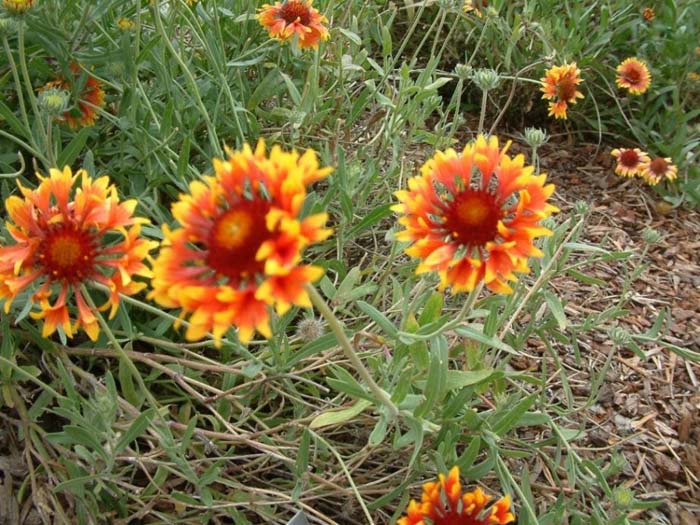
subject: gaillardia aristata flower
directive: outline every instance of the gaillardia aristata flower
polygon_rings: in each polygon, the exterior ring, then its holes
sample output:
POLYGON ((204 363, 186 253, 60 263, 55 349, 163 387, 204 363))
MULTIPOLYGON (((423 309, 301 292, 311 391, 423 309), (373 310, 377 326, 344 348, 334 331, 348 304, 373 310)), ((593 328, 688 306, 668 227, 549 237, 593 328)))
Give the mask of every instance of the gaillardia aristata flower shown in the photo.
POLYGON ((578 98, 584 98, 584 96, 578 89, 578 85, 583 81, 580 76, 580 71, 575 63, 555 66, 546 71, 545 76, 541 80, 542 84, 543 99, 549 100, 549 116, 553 116, 557 119, 567 119, 568 104, 576 104, 578 98))
POLYGON ((319 40, 328 40, 329 36, 328 30, 323 24, 328 22, 327 18, 319 13, 316 9, 312 7, 313 0, 286 0, 281 2, 277 2, 273 5, 266 4, 262 6, 258 15, 258 20, 267 30, 270 37, 284 42, 296 36, 299 48, 317 48, 319 40))
POLYGON ((524 166, 524 156, 520 154, 513 158, 506 155, 507 145, 500 151, 497 137, 479 136, 475 143, 468 144, 460 154, 449 148, 446 152, 438 152, 421 167, 421 174, 408 180, 408 189, 395 192, 399 202, 392 209, 401 215, 399 222, 406 229, 397 233, 397 239, 414 243, 405 250, 407 254, 421 259, 416 273, 437 272, 441 289, 451 286, 453 293, 471 291, 482 279, 488 288, 498 293, 510 293, 511 289, 507 282, 517 280, 513 272, 528 273, 527 257, 543 255, 532 243, 536 237, 552 234, 549 230, 539 225, 540 220, 550 215, 558 209, 546 202, 555 190, 553 184, 545 184, 546 175, 535 175, 533 166, 524 166))
POLYGON ((149 221, 132 216, 137 200, 119 201, 116 189, 106 176, 94 180, 82 169, 74 175, 68 166, 61 170, 51 169, 48 177, 39 176, 40 184, 34 191, 19 185, 23 198, 15 195, 8 198, 5 205, 9 218, 7 230, 16 243, 9 245, 0 245, 0 299, 5 299, 5 313, 9 312, 11 303, 19 294, 36 284, 37 288, 29 299, 40 310, 31 312, 32 318, 44 320, 43 337, 49 337, 59 326, 69 338, 81 327, 95 341, 99 333, 98 321, 81 291, 82 285, 92 282, 100 283, 110 290, 109 296, 102 308, 110 308, 110 318, 116 314, 120 294, 132 295, 143 289, 147 284, 133 280, 134 276, 151 277, 150 272, 143 262, 156 243, 140 238, 140 225, 149 221), (69 303, 71 296, 75 299, 77 314, 75 322, 71 322, 69 303), (71 200, 71 193, 75 182, 79 177, 81 181, 71 200))
POLYGON ((627 89, 630 94, 635 95, 640 95, 647 91, 651 83, 651 75, 645 62, 633 57, 623 61, 616 69, 617 74, 616 81, 617 86, 621 88, 627 89))
POLYGON ((327 238, 332 232, 324 227, 328 214, 322 213, 300 218, 301 209, 306 196, 306 186, 327 176, 332 168, 320 168, 316 154, 312 149, 303 154, 282 151, 278 146, 272 148, 268 158, 264 144, 261 140, 254 152, 247 144, 241 151, 227 150, 227 160, 213 160, 215 175, 190 183, 189 194, 183 194, 171 209, 180 226, 172 230, 165 225, 163 247, 154 263, 151 296, 162 306, 181 309, 181 318, 190 317, 185 337, 189 340, 198 340, 211 332, 218 345, 223 334, 234 324, 238 329, 238 337, 245 344, 256 331, 270 338, 269 308, 274 307, 279 315, 284 314, 293 305, 310 307, 310 300, 303 286, 320 278, 324 271, 320 267, 300 264, 302 251, 309 245, 327 238))
POLYGON ((31 8, 34 0, 3 0, 3 4, 6 9, 12 13, 21 13, 31 8))
POLYGON ((647 153, 644 152, 637 148, 621 148, 617 149, 613 149, 611 153, 616 160, 615 173, 625 177, 633 177, 637 175, 641 175, 641 168, 643 163, 647 163, 650 159, 647 153))
POLYGON ((438 481, 425 483, 420 501, 411 500, 409 504, 405 515, 397 521, 397 525, 504 525, 514 522, 515 518, 510 509, 511 505, 509 496, 504 497, 488 506, 492 497, 487 495, 478 487, 473 491, 463 493, 459 478, 459 470, 457 465, 450 470, 448 477, 440 473, 438 481))
POLYGON ((649 185, 654 186, 658 184, 663 179, 670 181, 676 180, 678 169, 673 163, 671 158, 656 157, 643 163, 640 167, 640 172, 641 176, 649 185))
POLYGON ((102 88, 102 83, 96 78, 86 73, 75 63, 70 66, 73 75, 73 79, 66 79, 61 76, 56 79, 47 83, 41 90, 53 89, 62 89, 72 92, 74 85, 83 85, 77 102, 74 107, 63 113, 63 120, 68 123, 71 128, 83 127, 93 125, 98 117, 97 108, 103 107, 105 94, 102 88))

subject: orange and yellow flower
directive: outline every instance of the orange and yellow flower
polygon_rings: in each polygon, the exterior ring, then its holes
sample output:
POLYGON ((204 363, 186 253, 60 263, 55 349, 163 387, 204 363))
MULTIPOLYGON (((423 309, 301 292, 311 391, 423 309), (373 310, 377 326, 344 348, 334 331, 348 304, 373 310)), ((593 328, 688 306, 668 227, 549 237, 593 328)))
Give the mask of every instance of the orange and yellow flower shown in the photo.
POLYGON ((567 119, 568 104, 576 104, 578 98, 584 98, 584 95, 577 89, 579 84, 583 81, 580 76, 580 71, 575 63, 555 66, 546 71, 545 76, 541 80, 542 84, 543 99, 549 100, 549 116, 553 116, 557 119, 567 119))
POLYGON ((437 272, 440 279, 440 290, 450 286, 453 293, 472 291, 481 280, 491 290, 498 293, 508 293, 512 291, 507 281, 517 281, 514 272, 528 273, 527 259, 531 256, 541 256, 542 252, 533 245, 535 237, 550 235, 551 231, 539 225, 540 220, 559 210, 546 202, 555 190, 553 184, 545 184, 546 174, 535 175, 533 166, 524 166, 524 156, 520 154, 513 158, 506 155, 508 144, 500 151, 497 137, 486 138, 480 135, 475 142, 467 145, 460 154, 449 148, 446 152, 438 152, 421 167, 421 174, 408 180, 408 189, 395 192, 399 202, 392 209, 402 215, 398 222, 406 228, 397 234, 397 240, 414 243, 405 250, 408 255, 422 259, 415 273, 437 272))
POLYGON ((3 4, 5 8, 11 12, 16 13, 21 13, 31 8, 34 0, 3 0, 3 4))
POLYGON ((483 17, 483 13, 488 7, 488 0, 464 0, 463 7, 463 12, 468 13, 474 12, 479 18, 483 17))
POLYGON ((53 88, 62 89, 73 91, 73 87, 77 84, 83 86, 76 105, 63 114, 63 120, 68 123, 71 128, 83 127, 93 125, 98 117, 97 108, 103 108, 105 94, 102 88, 102 83, 96 78, 82 71, 79 65, 73 63, 70 67, 73 74, 73 79, 66 79, 61 76, 54 80, 47 83, 41 90, 53 88), (86 75, 83 85, 81 75, 86 75))
POLYGON ((0 298, 5 300, 4 312, 8 313, 12 302, 19 294, 35 285, 39 286, 29 299, 40 311, 31 313, 32 318, 44 320, 43 337, 49 337, 60 326, 66 336, 71 337, 81 327, 93 341, 99 334, 98 321, 81 291, 82 285, 92 282, 100 283, 110 289, 109 297, 101 309, 110 308, 110 318, 116 314, 120 294, 132 295, 143 289, 147 284, 133 280, 134 276, 151 277, 150 272, 143 262, 155 243, 140 238, 140 227, 147 219, 132 216, 137 200, 119 201, 116 189, 106 176, 93 180, 83 169, 73 175, 69 166, 61 170, 51 169, 48 177, 39 176, 40 184, 34 191, 18 184, 23 198, 15 195, 8 198, 5 205, 9 218, 7 229, 15 242, 11 245, 0 244, 0 298), (74 296, 77 315, 73 324, 69 310, 70 295, 74 296), (72 186, 79 177, 82 181, 71 199, 72 186), (52 304, 51 297, 57 295, 52 304))
POLYGON ((488 507, 488 504, 493 497, 487 495, 478 487, 473 491, 463 493, 459 477, 459 470, 457 465, 450 470, 448 476, 440 474, 437 482, 429 482, 424 484, 420 502, 412 499, 409 504, 405 515, 397 521, 397 525, 504 525, 514 522, 515 516, 510 510, 511 504, 509 496, 504 496, 488 507))
POLYGON ((627 89, 630 94, 635 95, 640 95, 647 91, 651 83, 651 75, 645 62, 633 57, 630 57, 623 61, 616 69, 617 74, 616 79, 616 83, 618 87, 627 89))
POLYGON ((641 168, 643 163, 648 163, 650 159, 648 154, 637 148, 620 148, 618 149, 613 149, 611 153, 616 160, 617 161, 615 169, 616 174, 627 177, 633 177, 637 175, 641 175, 641 168))
POLYGON ((676 180, 678 169, 673 163, 671 158, 656 157, 643 163, 640 167, 641 176, 649 185, 654 186, 658 184, 663 179, 670 181, 676 180))
POLYGON ((329 40, 329 31, 323 24, 328 22, 327 18, 319 13, 316 9, 312 7, 313 0, 285 0, 272 5, 264 4, 257 17, 259 21, 267 30, 270 37, 285 42, 295 37, 300 48, 317 48, 319 40, 329 40))
POLYGON ((643 16, 646 21, 653 21, 655 17, 655 12, 653 8, 651 7, 645 7, 643 11, 643 16))
POLYGON ((248 342, 256 330, 265 337, 271 337, 269 308, 273 306, 280 316, 294 306, 310 307, 310 300, 304 286, 319 279, 324 272, 320 267, 301 264, 301 252, 311 244, 326 239, 332 231, 325 228, 327 213, 319 213, 301 219, 300 215, 308 185, 325 177, 333 170, 320 167, 316 154, 312 149, 301 155, 295 151, 285 152, 275 145, 267 156, 264 143, 260 141, 254 151, 247 145, 240 151, 227 150, 227 160, 213 160, 215 175, 191 183, 189 193, 181 196, 171 209, 180 226, 174 229, 164 227, 164 241, 159 255, 154 263, 151 296, 162 306, 181 309, 181 318, 190 317, 185 337, 189 340, 199 340, 211 332, 217 344, 232 325, 238 327, 238 337, 244 343, 248 342))

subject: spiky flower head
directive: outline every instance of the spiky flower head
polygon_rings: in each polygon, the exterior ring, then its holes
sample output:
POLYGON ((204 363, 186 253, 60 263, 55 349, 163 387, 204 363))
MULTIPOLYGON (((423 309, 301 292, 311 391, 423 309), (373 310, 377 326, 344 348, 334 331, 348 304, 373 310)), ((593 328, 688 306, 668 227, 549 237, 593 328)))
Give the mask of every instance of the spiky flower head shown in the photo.
POLYGON ((31 8, 33 4, 33 0, 3 0, 3 4, 6 9, 11 13, 18 14, 22 13, 31 8))
POLYGON ((60 327, 69 338, 81 327, 94 341, 99 333, 98 321, 83 295, 82 286, 95 282, 106 286, 110 295, 102 308, 110 310, 110 318, 116 314, 120 294, 133 295, 147 285, 133 278, 152 276, 143 262, 155 243, 140 238, 140 225, 149 221, 133 215, 137 200, 119 201, 116 189, 106 176, 93 180, 83 169, 73 175, 69 166, 61 170, 51 168, 48 178, 38 175, 40 183, 34 191, 18 184, 22 197, 13 195, 4 203, 9 217, 7 228, 14 244, 0 244, 0 299, 5 299, 5 313, 9 312, 13 300, 26 290, 35 289, 28 300, 34 309, 29 314, 36 319, 44 319, 43 336, 48 337, 60 327), (75 321, 71 321, 71 297, 77 312, 75 321), (77 178, 81 180, 80 187, 72 191, 77 178))
POLYGON ((472 66, 460 63, 454 67, 454 72, 460 79, 465 80, 470 79, 473 73, 473 69, 472 66))
POLYGON ((638 148, 617 148, 612 150, 611 154, 616 160, 615 173, 624 177, 632 177, 641 175, 642 171, 642 165, 650 160, 649 155, 638 148))
POLYGON ((650 227, 646 227, 642 233, 642 238, 645 243, 652 245, 658 243, 661 239, 661 235, 658 230, 656 230, 650 227))
POLYGON ((439 474, 438 481, 425 483, 420 501, 411 500, 406 511, 406 515, 397 520, 397 525, 504 525, 514 522, 516 516, 510 511, 511 504, 509 496, 504 496, 489 506, 492 497, 486 494, 478 487, 472 492, 463 492, 459 478, 459 470, 456 465, 449 472, 447 476, 439 474))
POLYGON ((617 74, 616 79, 616 83, 618 87, 626 89, 632 95, 640 95, 646 92, 651 84, 651 75, 645 62, 634 57, 631 57, 624 60, 616 69, 617 74))
POLYGON ((674 181, 677 177, 678 168, 672 163, 672 158, 655 157, 643 163, 640 167, 641 176, 650 186, 654 186, 663 180, 674 181))
POLYGON ((125 31, 132 31, 135 29, 136 25, 134 21, 128 18, 122 17, 117 21, 117 25, 120 30, 125 31))
POLYGON ((656 15, 654 10, 653 7, 647 7, 643 9, 643 16, 646 21, 653 21, 656 15))
POLYGON ((45 89, 39 94, 39 106, 47 113, 52 116, 58 116, 64 113, 67 107, 70 96, 68 92, 59 88, 51 88, 45 89))
POLYGON ((311 48, 316 49, 320 40, 325 41, 329 39, 329 30, 323 25, 329 21, 312 6, 313 0, 284 0, 273 5, 265 4, 260 8, 257 18, 260 23, 268 32, 270 37, 283 42, 289 41, 295 37, 298 45, 301 49, 311 48))
POLYGON ((72 128, 82 127, 94 125, 95 121, 99 118, 98 109, 103 107, 105 94, 102 88, 102 83, 95 77, 87 73, 77 64, 73 63, 70 67, 71 73, 71 78, 66 78, 59 76, 54 80, 47 83, 40 91, 55 90, 65 90, 72 93, 74 85, 83 86, 78 98, 73 107, 64 112, 61 118, 72 128))
POLYGON ((568 104, 576 104, 578 99, 585 97, 578 89, 578 85, 583 81, 580 75, 580 71, 575 62, 553 67, 546 71, 545 76, 541 80, 542 84, 543 99, 549 100, 549 116, 553 116, 557 119, 567 119, 568 104))
POLYGON ((213 161, 215 174, 190 183, 189 193, 181 195, 171 209, 180 226, 172 229, 164 225, 164 240, 159 254, 154 263, 151 297, 164 307, 181 309, 180 318, 188 318, 187 340, 200 340, 211 332, 217 345, 231 325, 238 327, 238 337, 244 344, 249 341, 256 330, 265 337, 271 337, 269 308, 282 315, 294 305, 305 307, 312 306, 304 285, 318 280, 324 272, 321 267, 301 264, 303 250, 311 244, 324 240, 332 232, 324 227, 328 215, 323 212, 302 218, 301 213, 308 185, 324 178, 331 172, 331 168, 320 168, 315 151, 309 150, 302 155, 295 151, 287 152, 275 145, 268 154, 262 140, 253 151, 247 144, 240 152, 227 149, 228 159, 213 161))
POLYGON ((540 128, 529 127, 524 129, 524 137, 528 145, 532 148, 537 148, 546 143, 548 139, 546 131, 540 128))
POLYGON ((500 76, 495 70, 486 68, 484 69, 478 69, 473 72, 471 77, 474 83, 483 91, 490 91, 497 88, 500 82, 500 76))
POLYGON ((312 317, 308 317, 300 321, 297 328, 297 334, 303 342, 311 342, 316 340, 325 334, 325 325, 322 320, 312 317))
POLYGON ((533 245, 535 237, 551 235, 550 231, 540 225, 540 221, 558 210, 547 202, 555 187, 546 183, 546 174, 535 175, 533 166, 525 166, 522 153, 511 159, 506 153, 509 143, 501 151, 497 138, 480 136, 460 153, 453 150, 439 151, 421 167, 421 174, 408 180, 408 189, 394 193, 400 202, 391 209, 400 214, 399 222, 405 229, 397 234, 397 240, 413 243, 406 250, 406 254, 420 259, 416 273, 438 272, 441 290, 450 286, 453 293, 471 291, 481 281, 495 293, 508 293, 512 291, 507 282, 517 280, 515 273, 529 272, 527 261, 529 256, 541 256, 542 252, 533 245))

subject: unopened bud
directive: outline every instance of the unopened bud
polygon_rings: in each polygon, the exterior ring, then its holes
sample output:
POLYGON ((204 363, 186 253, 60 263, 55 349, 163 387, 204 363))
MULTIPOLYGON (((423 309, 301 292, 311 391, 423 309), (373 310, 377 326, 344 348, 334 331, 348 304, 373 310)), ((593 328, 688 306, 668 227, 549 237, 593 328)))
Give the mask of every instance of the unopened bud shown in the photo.
POLYGON ((656 230, 652 228, 646 227, 642 233, 642 237, 645 243, 650 244, 654 244, 658 243, 661 238, 661 234, 656 230))
POLYGON ((483 91, 490 91, 498 87, 500 81, 500 77, 498 73, 491 69, 477 69, 472 74, 472 81, 483 91))
POLYGON ((537 148, 542 145, 546 143, 548 139, 546 132, 539 128, 529 127, 524 129, 524 136, 526 141, 531 148, 537 148))
POLYGON ((57 88, 49 88, 41 92, 39 96, 39 105, 44 111, 54 116, 62 115, 65 112, 68 105, 69 95, 67 91, 57 88))
POLYGON ((454 72, 460 79, 465 80, 471 78, 473 72, 473 68, 469 65, 464 64, 460 64, 455 65, 454 72))

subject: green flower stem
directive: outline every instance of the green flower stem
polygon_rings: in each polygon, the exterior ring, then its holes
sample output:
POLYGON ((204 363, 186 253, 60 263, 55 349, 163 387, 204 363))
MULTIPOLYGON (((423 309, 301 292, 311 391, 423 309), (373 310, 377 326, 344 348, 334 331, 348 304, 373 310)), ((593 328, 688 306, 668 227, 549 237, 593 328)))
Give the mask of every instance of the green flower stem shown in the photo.
POLYGON ((547 264, 545 268, 543 268, 539 277, 525 295, 519 302, 518 306, 501 330, 498 336, 499 341, 503 339, 514 323, 523 309, 528 303, 533 294, 541 287, 543 283, 549 279, 551 269, 557 261, 565 246, 579 229, 585 220, 582 218, 570 231, 561 243, 547 264))
POLYGON ((121 361, 124 362, 151 405, 155 409, 158 416, 164 424, 165 422, 162 415, 158 409, 159 406, 156 400, 146 385, 140 373, 129 356, 118 341, 115 335, 96 306, 85 285, 83 283, 81 290, 83 297, 98 321, 101 328, 104 332, 107 338, 118 354, 121 361))
POLYGON ((318 292, 314 286, 307 284, 305 288, 311 299, 311 301, 328 323, 331 329, 335 335, 346 357, 351 363, 365 383, 376 397, 389 411, 392 417, 398 417, 399 411, 386 392, 377 385, 367 369, 357 355, 345 333, 344 328, 341 322, 334 314, 329 306, 318 292))
POLYGON ((195 79, 187 65, 183 60, 181 56, 173 46, 170 38, 166 32, 161 17, 159 6, 155 4, 152 9, 153 16, 157 30, 169 52, 178 63, 189 84, 198 107, 206 123, 210 144, 216 155, 221 155, 221 148, 216 130, 212 122, 208 111, 201 98, 197 84, 195 79))
POLYGON ((24 99, 24 95, 14 58, 6 36, 3 35, 2 39, 3 41, 3 46, 9 62, 14 82, 19 104, 21 115, 28 134, 31 134, 31 126, 29 122, 24 99))
MULTIPOLYGON (((40 113, 34 92, 30 76, 28 70, 25 51, 24 34, 24 24, 22 20, 18 25, 18 42, 19 64, 30 104, 34 113, 34 115, 38 117, 40 113)), ((47 147, 51 147, 46 142, 47 138, 44 128, 41 126, 37 126, 42 135, 42 138, 47 147)))
POLYGON ((484 129, 484 125, 486 110, 488 99, 488 90, 484 89, 482 91, 481 111, 480 114, 478 129, 478 134, 482 134, 484 129))

